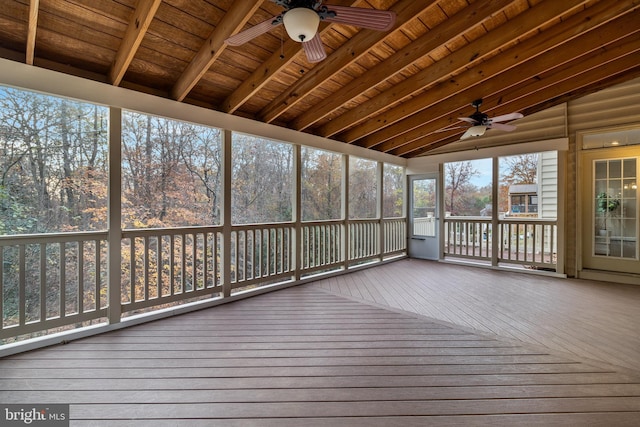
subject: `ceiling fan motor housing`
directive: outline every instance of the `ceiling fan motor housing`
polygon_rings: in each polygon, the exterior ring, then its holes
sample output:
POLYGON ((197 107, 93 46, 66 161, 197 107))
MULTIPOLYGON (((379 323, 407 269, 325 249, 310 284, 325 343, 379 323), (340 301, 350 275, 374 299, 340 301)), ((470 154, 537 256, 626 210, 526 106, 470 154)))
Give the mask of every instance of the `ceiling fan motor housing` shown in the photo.
POLYGON ((479 111, 479 108, 482 104, 482 99, 476 99, 478 100, 474 100, 471 104, 476 110, 477 111, 470 116, 468 116, 478 124, 476 125, 483 125, 488 123, 489 121, 488 115, 479 111))

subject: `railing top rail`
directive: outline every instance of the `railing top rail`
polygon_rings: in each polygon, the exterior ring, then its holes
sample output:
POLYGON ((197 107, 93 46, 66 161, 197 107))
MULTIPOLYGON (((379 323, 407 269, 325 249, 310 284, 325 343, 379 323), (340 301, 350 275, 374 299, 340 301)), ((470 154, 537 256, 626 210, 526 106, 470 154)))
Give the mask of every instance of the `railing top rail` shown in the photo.
POLYGON ((214 229, 222 229, 222 225, 190 225, 192 226, 176 227, 146 228, 125 228, 122 232, 123 234, 128 233, 142 233, 163 234, 176 233, 176 234, 208 231, 214 229))
POLYGON ((351 223, 379 223, 381 219, 379 218, 367 218, 363 219, 357 218, 359 219, 350 219, 346 222, 351 223))
POLYGON ((153 228, 125 229, 122 232, 123 237, 137 236, 154 235, 183 234, 198 233, 214 231, 222 231, 222 226, 217 225, 215 226, 195 226, 175 227, 153 228))
POLYGON ((489 224, 492 220, 492 218, 490 217, 474 216, 446 216, 444 221, 451 220, 458 221, 479 222, 489 222, 489 224))
POLYGON ((539 224, 555 224, 558 222, 557 219, 534 218, 533 218, 522 217, 518 218, 509 218, 499 219, 499 223, 518 223, 539 224))
POLYGON ((352 219, 346 220, 342 219, 324 220, 306 221, 302 221, 303 226, 316 225, 341 224, 346 223, 374 223, 382 221, 385 222, 402 222, 408 219, 405 217, 391 217, 387 218, 361 219, 352 219))
POLYGON ((87 232, 75 232, 61 233, 39 234, 17 235, 8 235, 0 236, 0 246, 6 246, 18 244, 33 244, 46 243, 69 242, 99 240, 103 240, 107 238, 108 234, 106 231, 91 231, 87 232))
MULTIPOLYGON (((557 219, 540 218, 520 217, 509 217, 505 218, 500 218, 498 223, 521 223, 544 224, 553 224, 557 223, 557 219)), ((491 223, 493 218, 489 217, 461 216, 446 216, 445 221, 480 222, 484 222, 491 223)))
POLYGON ((339 219, 335 219, 331 220, 321 220, 307 221, 303 221, 301 222, 303 226, 328 225, 337 225, 342 224, 346 221, 345 220, 339 219))
POLYGON ((289 228, 295 226, 295 222, 277 222, 273 223, 246 224, 239 225, 237 224, 232 225, 231 228, 233 231, 240 230, 259 230, 263 229, 284 228, 289 228))

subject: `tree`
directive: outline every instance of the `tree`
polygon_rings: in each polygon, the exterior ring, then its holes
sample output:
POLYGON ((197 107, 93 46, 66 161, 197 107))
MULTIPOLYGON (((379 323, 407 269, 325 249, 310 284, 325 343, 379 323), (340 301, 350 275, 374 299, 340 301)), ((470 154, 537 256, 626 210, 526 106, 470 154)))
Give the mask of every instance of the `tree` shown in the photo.
POLYGON ((292 145, 241 134, 234 133, 232 149, 232 221, 236 224, 280 222, 292 220, 293 186, 293 149, 292 145))
POLYGON ((107 144, 105 127, 107 111, 104 107, 12 89, 5 88, 0 91, 0 184, 2 195, 0 202, 0 231, 4 234, 43 233, 66 231, 89 231, 106 228, 106 191, 91 191, 107 187, 107 144), (90 179, 95 185, 86 185, 90 179))
POLYGON ((474 208, 475 202, 473 197, 467 197, 475 191, 475 187, 471 182, 472 177, 480 175, 471 161, 448 163, 445 166, 445 211, 450 212, 452 216, 463 215, 470 215, 472 214, 479 215, 479 212, 476 213, 474 208))
POLYGON ((130 112, 126 112, 123 116, 122 142, 123 208, 123 220, 125 227, 151 227, 205 225, 220 224, 221 140, 220 130, 203 126, 130 112))
POLYGON ((376 174, 377 168, 377 162, 359 158, 352 157, 350 161, 349 180, 349 214, 351 219, 362 219, 375 218, 377 213, 377 178, 376 174))
POLYGON ((535 184, 537 181, 538 153, 528 153, 530 154, 525 154, 501 158, 501 165, 502 173, 501 180, 511 185, 516 184, 535 184))
POLYGON ((404 210, 403 206, 404 198, 405 175, 403 167, 385 164, 384 166, 383 199, 383 217, 386 218, 400 217, 404 215, 404 210))
POLYGON ((529 153, 525 154, 500 158, 501 179, 499 189, 499 208, 500 212, 507 212, 509 208, 509 188, 511 185, 524 184, 537 184, 538 153, 529 153))
POLYGON ((315 221, 341 218, 342 165, 342 155, 311 148, 305 147, 302 150, 301 170, 302 174, 301 196, 302 202, 302 221, 315 221))

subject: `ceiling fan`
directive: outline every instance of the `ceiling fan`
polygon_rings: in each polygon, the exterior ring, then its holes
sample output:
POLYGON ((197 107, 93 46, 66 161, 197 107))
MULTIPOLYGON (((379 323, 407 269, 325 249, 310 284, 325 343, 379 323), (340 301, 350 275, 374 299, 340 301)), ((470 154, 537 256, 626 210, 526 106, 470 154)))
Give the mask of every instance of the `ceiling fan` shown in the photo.
POLYGON ((351 25, 363 28, 384 31, 391 29, 395 23, 396 15, 394 11, 382 11, 373 9, 328 5, 322 5, 323 1, 311 0, 270 0, 286 9, 283 13, 226 39, 226 43, 232 46, 239 46, 261 35, 282 24, 290 38, 301 43, 309 62, 319 62, 326 58, 326 53, 320 37, 316 36, 320 20, 351 25))
POLYGON ((467 122, 471 124, 471 127, 459 138, 462 140, 475 136, 482 136, 489 129, 496 129, 506 131, 512 131, 516 129, 516 126, 500 122, 510 121, 524 117, 521 113, 512 113, 490 118, 487 114, 479 112, 479 108, 482 104, 482 99, 477 99, 470 104, 477 109, 475 113, 468 117, 462 117, 458 119, 467 122))

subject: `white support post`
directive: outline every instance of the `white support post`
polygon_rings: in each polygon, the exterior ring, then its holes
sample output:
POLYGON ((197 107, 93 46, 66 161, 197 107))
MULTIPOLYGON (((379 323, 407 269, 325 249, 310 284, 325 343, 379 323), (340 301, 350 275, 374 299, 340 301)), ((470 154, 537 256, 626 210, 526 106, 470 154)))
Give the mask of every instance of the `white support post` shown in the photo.
MULTIPOLYGON (((558 153, 557 187, 558 191, 557 206, 562 208, 557 210, 557 216, 556 220, 557 226, 557 234, 554 236, 552 231, 551 234, 556 243, 556 272, 560 274, 566 274, 566 241, 567 237, 565 225, 566 223, 566 217, 565 213, 567 209, 565 208, 567 200, 566 184, 567 168, 567 152, 559 149, 558 153)), ((550 250, 551 257, 553 257, 553 251, 551 247, 550 250)))
POLYGON ((492 157, 492 215, 491 252, 492 252, 491 261, 492 266, 498 266, 499 253, 500 249, 500 240, 501 232, 499 222, 499 205, 498 201, 499 193, 499 161, 497 157, 492 157))
POLYGON ((294 264, 293 268, 295 276, 294 279, 299 282, 301 276, 300 272, 302 267, 302 222, 301 218, 302 214, 302 207, 301 192, 302 185, 301 156, 302 146, 296 144, 294 146, 294 169, 293 202, 292 200, 293 208, 294 234, 293 238, 294 246, 292 249, 292 256, 294 264))
POLYGON ((349 266, 349 249, 350 245, 349 226, 349 156, 343 153, 342 158, 343 169, 342 186, 342 210, 343 226, 342 249, 344 269, 347 270, 349 266))
POLYGON ((122 157, 121 153, 122 135, 122 109, 110 106, 109 129, 109 163, 108 206, 108 247, 107 266, 108 276, 107 280, 108 286, 108 299, 109 303, 108 314, 108 320, 110 324, 120 323, 122 314, 121 299, 121 245, 122 235, 121 212, 121 193, 122 189, 121 174, 121 163, 122 157))
POLYGON ((232 132, 229 130, 224 130, 223 135, 223 175, 223 180, 222 184, 223 192, 222 219, 223 232, 221 260, 222 270, 222 276, 223 298, 230 297, 232 288, 231 277, 231 255, 232 213, 231 209, 232 201, 231 180, 232 182, 232 132))
MULTIPOLYGON (((445 254, 445 237, 446 239, 445 230, 446 213, 445 204, 445 187, 444 164, 440 163, 438 167, 438 187, 436 191, 436 200, 437 212, 435 213, 438 226, 439 253, 438 258, 440 260, 444 260, 445 254)), ((410 221, 407 221, 408 226, 410 226, 410 221)), ((410 231, 408 231, 407 236, 410 236, 410 231)))
POLYGON ((384 221, 384 162, 377 162, 377 207, 378 229, 379 236, 378 243, 379 259, 381 263, 384 259, 385 238, 384 221))

